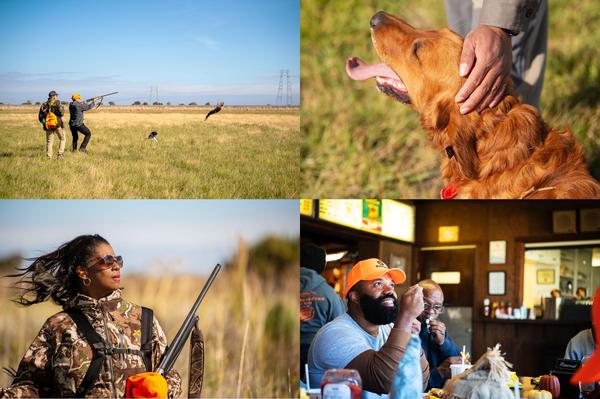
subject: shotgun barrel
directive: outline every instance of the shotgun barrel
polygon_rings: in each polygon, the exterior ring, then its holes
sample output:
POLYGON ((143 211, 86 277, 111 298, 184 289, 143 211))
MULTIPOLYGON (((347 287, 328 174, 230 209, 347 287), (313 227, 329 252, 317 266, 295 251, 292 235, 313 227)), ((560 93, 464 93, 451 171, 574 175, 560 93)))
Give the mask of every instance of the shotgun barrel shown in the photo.
POLYGON ((112 92, 107 94, 101 95, 94 97, 91 98, 84 101, 87 102, 94 101, 96 99, 101 98, 112 95, 119 93, 117 92, 112 92))
POLYGON ((168 346, 156 370, 157 373, 164 375, 170 371, 192 331, 193 328, 198 319, 196 313, 202 301, 208 290, 216 278, 222 266, 218 263, 213 270, 183 323, 172 342, 170 346, 168 346))

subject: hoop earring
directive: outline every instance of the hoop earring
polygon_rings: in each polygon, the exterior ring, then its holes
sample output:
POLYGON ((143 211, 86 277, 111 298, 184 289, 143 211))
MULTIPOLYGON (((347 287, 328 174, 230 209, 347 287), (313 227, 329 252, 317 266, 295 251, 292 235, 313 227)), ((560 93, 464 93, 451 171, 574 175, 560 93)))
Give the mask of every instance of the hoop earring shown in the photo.
POLYGON ((82 278, 82 282, 84 286, 89 286, 91 284, 91 280, 90 278, 86 276, 87 277, 82 278))

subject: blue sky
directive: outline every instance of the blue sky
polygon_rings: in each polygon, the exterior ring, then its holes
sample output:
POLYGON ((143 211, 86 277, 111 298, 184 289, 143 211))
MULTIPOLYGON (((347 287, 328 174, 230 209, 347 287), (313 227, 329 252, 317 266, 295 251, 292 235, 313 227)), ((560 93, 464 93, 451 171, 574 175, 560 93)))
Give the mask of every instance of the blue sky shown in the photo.
POLYGON ((187 103, 193 101, 199 103, 223 101, 230 104, 275 104, 281 69, 288 69, 291 76, 293 103, 299 104, 300 39, 299 34, 299 0, 246 0, 232 1, 178 0, 131 0, 75 1, 3 0, 0 27, 3 43, 0 64, 0 102, 44 101, 50 89, 58 91, 61 99, 68 99, 73 92, 79 92, 84 98, 115 91, 120 93, 110 98, 118 104, 130 104, 133 100, 146 101, 150 100, 150 87, 157 87, 160 102, 187 103))
POLYGON ((28 257, 39 255, 49 252, 80 234, 100 234, 110 242, 116 253, 124 256, 126 271, 163 273, 166 266, 170 273, 195 273, 204 274, 210 271, 215 264, 229 259, 236 249, 240 238, 251 244, 270 234, 274 234, 292 238, 299 238, 299 206, 297 200, 122 200, 68 200, 64 201, 48 200, 1 200, 0 205, 0 257, 17 254, 28 257))

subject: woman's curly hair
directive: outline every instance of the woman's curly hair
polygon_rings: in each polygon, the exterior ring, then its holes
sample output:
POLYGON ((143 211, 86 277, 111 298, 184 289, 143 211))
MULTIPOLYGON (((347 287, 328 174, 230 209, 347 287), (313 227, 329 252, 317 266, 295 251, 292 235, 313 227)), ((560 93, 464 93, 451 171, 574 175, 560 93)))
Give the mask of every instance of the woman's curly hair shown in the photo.
POLYGON ((14 286, 22 290, 21 295, 14 301, 25 306, 43 302, 49 298, 55 303, 61 306, 65 305, 79 293, 82 284, 76 273, 77 266, 86 266, 93 254, 98 244, 109 244, 107 240, 99 235, 94 235, 81 235, 68 242, 63 244, 53 252, 37 257, 25 259, 33 262, 27 267, 17 269, 23 271, 6 277, 22 277, 14 286))

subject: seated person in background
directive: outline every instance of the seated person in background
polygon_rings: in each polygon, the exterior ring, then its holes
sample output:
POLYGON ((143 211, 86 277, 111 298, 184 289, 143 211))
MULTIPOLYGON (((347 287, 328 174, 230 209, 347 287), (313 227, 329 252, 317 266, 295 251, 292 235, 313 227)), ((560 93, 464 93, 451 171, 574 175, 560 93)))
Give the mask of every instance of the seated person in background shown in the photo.
POLYGON ((592 328, 581 331, 572 338, 569 342, 566 349, 564 357, 567 359, 569 359, 581 361, 583 357, 587 356, 591 356, 595 349, 595 341, 592 326, 592 328))
POLYGON ((321 275, 326 263, 326 253, 324 249, 311 243, 302 243, 300 261, 301 265, 300 272, 300 320, 301 350, 301 379, 305 381, 304 371, 309 348, 314 336, 321 327, 345 312, 345 306, 339 296, 321 275))
POLYGON ((582 300, 587 298, 587 296, 586 289, 582 287, 578 287, 580 288, 577 288, 576 295, 577 299, 578 299, 582 300))
MULTIPOLYGON (((406 279, 405 273, 399 269, 389 269, 387 265, 379 259, 371 258, 357 263, 349 272, 344 295, 347 299, 347 312, 321 328, 313 340, 309 350, 308 359, 311 386, 318 387, 325 371, 334 368, 343 368, 356 369, 360 374, 363 385, 362 399, 387 398, 393 378, 411 337, 411 332, 415 319, 423 310, 422 288, 416 285, 409 288, 399 300, 394 289, 396 284, 403 283, 406 279)), ((422 383, 425 388, 429 379, 429 366, 421 350, 419 367, 422 371, 422 383)))
POLYGON ((439 315, 443 312, 444 295, 442 289, 435 281, 427 279, 419 282, 418 285, 423 288, 424 309, 418 319, 421 323, 420 336, 422 348, 430 367, 430 376, 427 390, 434 388, 442 388, 446 381, 451 377, 450 364, 456 364, 461 363, 460 350, 448 335, 445 324, 438 319, 439 315), (427 325, 427 320, 429 320, 429 325, 427 325))

